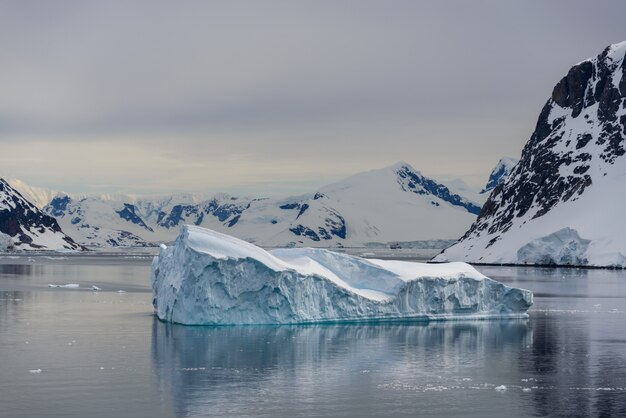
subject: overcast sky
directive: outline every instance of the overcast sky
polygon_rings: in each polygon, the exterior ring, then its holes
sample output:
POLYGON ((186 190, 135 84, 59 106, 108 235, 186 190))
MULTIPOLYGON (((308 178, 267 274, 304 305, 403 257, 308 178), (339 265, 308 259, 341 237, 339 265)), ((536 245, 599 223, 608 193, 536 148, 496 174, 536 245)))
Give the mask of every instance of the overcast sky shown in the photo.
POLYGON ((600 52, 606 45, 626 39, 625 1, 319 1, 44 1, 1 1, 0 7, 0 173, 37 185, 72 192, 168 193, 175 191, 227 192, 252 195, 282 195, 305 192, 356 172, 406 161, 425 174, 440 179, 462 178, 472 186, 480 186, 501 156, 518 157, 554 84, 565 74, 571 65, 600 52))

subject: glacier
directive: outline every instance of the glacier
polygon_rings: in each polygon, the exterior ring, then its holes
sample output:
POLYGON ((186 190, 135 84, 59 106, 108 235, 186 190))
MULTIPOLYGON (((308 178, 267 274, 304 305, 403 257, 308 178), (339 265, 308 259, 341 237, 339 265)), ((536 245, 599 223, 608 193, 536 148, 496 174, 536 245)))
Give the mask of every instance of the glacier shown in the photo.
POLYGON ((173 246, 161 245, 160 254, 153 258, 151 276, 155 314, 163 321, 191 325, 284 324, 366 321, 476 319, 499 318, 527 318, 526 312, 533 302, 533 295, 530 291, 506 286, 483 275, 466 263, 429 264, 400 261, 365 259, 323 249, 303 248, 276 249, 269 252, 242 240, 197 226, 184 225, 173 246))

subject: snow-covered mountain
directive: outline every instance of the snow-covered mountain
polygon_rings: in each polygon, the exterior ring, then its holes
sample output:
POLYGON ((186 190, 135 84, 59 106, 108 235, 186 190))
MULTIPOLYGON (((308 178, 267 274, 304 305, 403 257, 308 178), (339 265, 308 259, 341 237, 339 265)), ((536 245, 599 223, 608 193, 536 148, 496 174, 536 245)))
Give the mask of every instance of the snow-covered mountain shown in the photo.
POLYGON ((0 178, 0 250, 14 249, 21 250, 82 250, 81 246, 63 232, 55 219, 41 212, 36 206, 29 202, 18 192, 14 189, 4 180, 0 178))
POLYGON ((441 239, 455 239, 472 224, 480 210, 480 205, 468 198, 452 191, 444 185, 424 176, 405 163, 399 163, 389 167, 361 173, 322 188, 315 193, 284 199, 264 199, 238 198, 223 194, 202 200, 196 194, 147 199, 137 198, 83 197, 77 198, 67 195, 58 195, 44 208, 44 212, 56 218, 64 230, 83 245, 137 245, 173 240, 183 224, 198 225, 235 236, 266 247, 293 246, 359 246, 375 242, 379 243, 441 239))
POLYGON ((479 192, 482 194, 486 194, 488 199, 488 194, 500 184, 504 182, 514 167, 519 161, 519 160, 510 157, 506 157, 499 160, 498 164, 493 169, 484 188, 479 192))
POLYGON ((18 191, 24 198, 40 209, 47 205, 59 192, 53 190, 32 186, 17 178, 10 178, 6 181, 13 189, 18 191))
POLYGON ((625 140, 626 136, 626 41, 608 47, 598 56, 575 65, 556 86, 540 114, 535 131, 524 148, 521 159, 504 183, 494 189, 475 223, 460 241, 436 257, 435 261, 461 260, 473 262, 494 263, 618 266, 626 267, 626 229, 621 211, 626 205, 624 189, 626 174, 625 140))
POLYGON ((492 170, 485 185, 480 191, 470 186, 461 179, 455 179, 446 181, 446 185, 452 192, 463 196, 471 201, 475 202, 481 206, 486 202, 493 189, 500 184, 504 182, 512 170, 519 160, 508 157, 504 157, 499 160, 497 164, 492 170))

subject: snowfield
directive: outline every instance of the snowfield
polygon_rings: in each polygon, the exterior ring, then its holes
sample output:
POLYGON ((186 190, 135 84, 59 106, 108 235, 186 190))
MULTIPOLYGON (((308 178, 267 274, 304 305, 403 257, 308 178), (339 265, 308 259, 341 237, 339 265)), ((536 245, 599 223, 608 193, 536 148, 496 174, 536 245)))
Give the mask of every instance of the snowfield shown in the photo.
POLYGON ((153 303, 156 315, 163 321, 192 325, 279 324, 353 321, 426 320, 503 318, 525 318, 527 309, 532 305, 533 297, 531 291, 508 287, 486 277, 465 263, 429 264, 398 261, 368 260, 322 249, 302 248, 282 249, 268 252, 254 245, 230 236, 199 227, 184 225, 173 247, 161 246, 160 254, 153 259, 152 268, 153 303))

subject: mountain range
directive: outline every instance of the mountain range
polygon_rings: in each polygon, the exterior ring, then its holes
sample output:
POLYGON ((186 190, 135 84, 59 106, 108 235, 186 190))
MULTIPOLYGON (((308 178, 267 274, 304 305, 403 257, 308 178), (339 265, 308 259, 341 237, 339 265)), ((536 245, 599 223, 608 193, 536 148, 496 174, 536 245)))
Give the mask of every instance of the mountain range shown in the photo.
MULTIPOLYGON (((210 196, 198 194, 185 194, 156 197, 76 195, 46 191, 12 179, 15 188, 41 205, 43 213, 55 219, 66 233, 82 245, 95 247, 116 246, 142 246, 174 240, 182 224, 198 225, 229 234, 266 247, 300 246, 333 247, 380 245, 392 242, 409 242, 422 241, 435 246, 457 239, 474 221, 480 210, 484 195, 462 186, 463 192, 425 176, 406 163, 401 162, 388 167, 360 173, 301 196, 279 199, 234 197, 226 194, 210 196)), ((503 177, 506 173, 499 169, 497 175, 503 177)))

